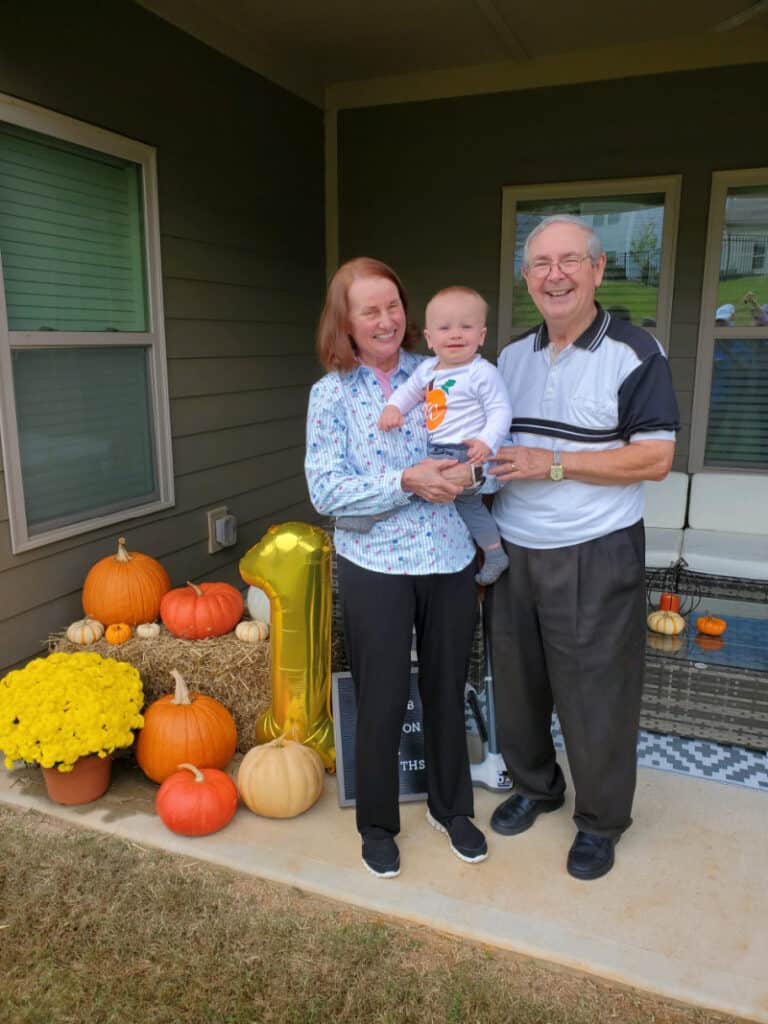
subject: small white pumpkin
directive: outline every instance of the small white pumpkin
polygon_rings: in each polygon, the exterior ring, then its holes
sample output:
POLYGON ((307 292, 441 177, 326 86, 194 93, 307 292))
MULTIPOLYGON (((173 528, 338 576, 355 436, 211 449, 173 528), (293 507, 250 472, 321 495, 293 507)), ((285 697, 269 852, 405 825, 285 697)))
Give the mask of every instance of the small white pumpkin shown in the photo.
POLYGON ((103 637, 104 633, 104 625, 97 620, 86 617, 70 624, 66 631, 66 637, 72 643, 80 645, 87 645, 95 643, 103 637))
POLYGON ((685 619, 679 614, 675 612, 666 610, 658 610, 652 612, 648 615, 647 622, 648 627, 654 632, 667 635, 676 635, 681 633, 685 627, 685 619))
POLYGON ((269 624, 271 621, 271 614, 270 600, 266 593, 261 589, 255 586, 249 586, 246 599, 248 611, 252 619, 261 621, 269 624))
POLYGON ((235 634, 237 638, 245 642, 253 643, 257 642, 264 641, 269 637, 269 624, 263 621, 257 620, 243 620, 235 627, 235 634))
POLYGON ((155 622, 140 623, 136 628, 136 635, 142 639, 154 639, 159 637, 160 633, 160 625, 155 622))

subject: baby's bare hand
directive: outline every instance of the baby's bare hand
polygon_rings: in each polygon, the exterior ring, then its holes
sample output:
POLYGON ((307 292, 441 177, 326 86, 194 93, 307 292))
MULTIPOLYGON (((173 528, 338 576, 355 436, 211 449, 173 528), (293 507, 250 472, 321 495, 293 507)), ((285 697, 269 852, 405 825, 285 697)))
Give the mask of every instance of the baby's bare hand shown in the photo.
POLYGON ((378 421, 378 428, 385 432, 403 426, 403 417, 399 409, 393 405, 386 405, 383 410, 378 421))
POLYGON ((491 454, 491 450, 488 445, 476 438, 466 439, 462 443, 467 447, 468 460, 471 465, 479 465, 485 462, 491 454))

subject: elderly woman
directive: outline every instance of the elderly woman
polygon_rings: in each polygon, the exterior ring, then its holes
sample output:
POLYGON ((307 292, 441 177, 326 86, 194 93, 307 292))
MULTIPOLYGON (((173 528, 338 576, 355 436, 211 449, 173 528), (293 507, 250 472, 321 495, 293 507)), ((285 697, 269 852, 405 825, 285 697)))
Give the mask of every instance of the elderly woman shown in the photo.
POLYGON ((474 546, 452 500, 461 492, 465 469, 453 460, 426 459, 426 430, 422 408, 408 414, 401 429, 381 433, 376 424, 391 392, 411 374, 421 358, 410 352, 417 338, 408 324, 406 296, 397 275, 383 263, 363 258, 344 263, 332 278, 318 328, 318 354, 327 374, 312 387, 308 414, 305 470, 312 502, 319 513, 337 517, 335 536, 339 586, 347 651, 357 697, 356 766, 356 810, 364 866, 383 879, 399 875, 399 746, 410 686, 412 634, 415 626, 423 716, 428 798, 427 821, 446 835, 455 854, 471 864, 487 857, 486 839, 471 821, 473 800, 464 723, 464 691, 475 618, 474 546))

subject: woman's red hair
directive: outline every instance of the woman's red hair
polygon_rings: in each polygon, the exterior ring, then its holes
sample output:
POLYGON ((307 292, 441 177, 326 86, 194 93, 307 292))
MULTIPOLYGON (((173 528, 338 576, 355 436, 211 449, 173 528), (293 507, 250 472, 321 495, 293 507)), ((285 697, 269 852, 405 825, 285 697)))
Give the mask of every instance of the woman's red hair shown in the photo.
POLYGON ((317 351, 320 362, 327 371, 350 371, 356 364, 356 345, 348 330, 349 311, 348 292, 352 283, 359 278, 374 277, 389 279, 396 287, 405 312, 406 328, 402 349, 411 350, 419 341, 418 329, 408 322, 408 303, 404 288, 397 274, 383 262, 371 258, 361 257, 346 262, 337 269, 328 287, 325 303, 319 321, 317 335, 317 351))

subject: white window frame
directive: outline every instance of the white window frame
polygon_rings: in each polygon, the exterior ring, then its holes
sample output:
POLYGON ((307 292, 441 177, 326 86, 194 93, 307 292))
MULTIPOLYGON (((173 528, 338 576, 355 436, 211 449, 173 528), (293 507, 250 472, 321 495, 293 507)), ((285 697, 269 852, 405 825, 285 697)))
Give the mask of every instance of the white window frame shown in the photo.
POLYGON ((0 430, 8 507, 12 553, 19 553, 103 527, 172 507, 174 503, 174 486, 162 285, 156 158, 155 148, 0 93, 0 120, 104 153, 134 162, 142 168, 142 184, 148 325, 146 332, 99 332, 31 331, 9 332, 1 254, 0 259, 0 430), (17 349, 90 347, 141 347, 149 350, 149 402, 157 475, 158 497, 150 502, 122 509, 30 535, 26 518, 11 358, 12 351, 17 349))
POLYGON ((715 323, 715 312, 718 306, 718 292, 726 198, 730 187, 768 185, 768 167, 742 170, 713 172, 712 180, 697 351, 689 455, 689 472, 748 473, 761 473, 768 472, 764 467, 746 466, 705 466, 704 462, 708 424, 714 348, 716 337, 760 338, 768 337, 768 329, 759 326, 718 329, 715 323))
POLYGON ((540 199, 585 198, 600 196, 664 193, 664 219, 662 232, 656 324, 654 333, 667 351, 669 338, 680 201, 681 175, 670 175, 638 178, 578 181, 531 185, 510 185, 502 188, 502 215, 497 352, 509 341, 513 328, 513 298, 514 276, 513 272, 516 244, 516 215, 518 202, 540 199))

